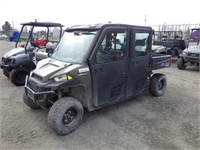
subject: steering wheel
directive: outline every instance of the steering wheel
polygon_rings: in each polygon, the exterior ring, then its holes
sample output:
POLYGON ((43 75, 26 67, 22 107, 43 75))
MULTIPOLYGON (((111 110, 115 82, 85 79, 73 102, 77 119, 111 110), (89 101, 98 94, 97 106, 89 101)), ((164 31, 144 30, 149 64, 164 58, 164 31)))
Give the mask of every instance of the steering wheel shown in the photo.
POLYGON ((36 47, 40 49, 41 47, 35 42, 34 41, 34 40, 31 36, 30 41, 32 47, 33 45, 34 49, 36 47))

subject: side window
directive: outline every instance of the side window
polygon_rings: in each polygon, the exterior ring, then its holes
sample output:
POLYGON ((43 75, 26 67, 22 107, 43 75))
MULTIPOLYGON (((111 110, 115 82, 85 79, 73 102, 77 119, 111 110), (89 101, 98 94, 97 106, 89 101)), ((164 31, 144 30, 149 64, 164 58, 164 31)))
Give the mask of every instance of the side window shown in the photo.
POLYGON ((125 56, 127 52, 126 47, 126 42, 127 34, 126 30, 122 29, 117 29, 113 30, 109 30, 106 32, 104 37, 100 45, 96 54, 96 61, 98 64, 102 63, 106 63, 111 62, 118 61, 122 60, 125 56))
POLYGON ((135 33, 135 46, 134 51, 135 49, 135 55, 136 57, 141 56, 143 56, 147 54, 148 50, 147 46, 148 48, 149 33, 141 32, 137 32, 139 33, 135 33))

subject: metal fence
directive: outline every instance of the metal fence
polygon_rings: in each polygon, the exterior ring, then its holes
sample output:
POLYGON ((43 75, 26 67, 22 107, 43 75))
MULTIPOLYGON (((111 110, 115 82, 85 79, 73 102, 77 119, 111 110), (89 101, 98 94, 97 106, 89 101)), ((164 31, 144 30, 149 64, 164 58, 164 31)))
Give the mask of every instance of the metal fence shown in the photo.
POLYGON ((188 37, 186 36, 190 35, 192 27, 193 28, 200 28, 200 23, 198 24, 171 24, 155 25, 150 26, 156 31, 182 31, 183 33, 183 37, 188 37))
MULTIPOLYGON (((190 35, 190 32, 192 28, 200 28, 200 23, 196 23, 198 24, 171 24, 155 25, 151 25, 152 28, 156 31, 182 31, 183 33, 184 38, 185 36, 190 35)), ((11 25, 11 27, 15 30, 20 30, 21 27, 20 22, 15 21, 11 20, 7 20, 11 25)), ((4 20, 0 20, 0 31, 2 31, 2 25, 6 24, 5 23, 5 21, 4 20)))

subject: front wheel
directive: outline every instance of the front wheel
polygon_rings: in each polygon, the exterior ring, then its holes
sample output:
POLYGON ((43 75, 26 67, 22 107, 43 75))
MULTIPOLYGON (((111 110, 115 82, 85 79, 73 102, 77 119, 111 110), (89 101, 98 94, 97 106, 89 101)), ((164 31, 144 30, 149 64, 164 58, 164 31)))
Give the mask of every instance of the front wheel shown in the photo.
POLYGON ((25 83, 25 79, 27 74, 28 76, 30 72, 27 68, 23 67, 18 68, 14 69, 10 72, 10 79, 12 83, 18 86, 24 85, 25 83))
POLYGON ((183 70, 187 67, 186 66, 183 58, 182 57, 178 57, 180 58, 177 60, 177 65, 178 69, 183 70))
POLYGON ((57 134, 62 135, 66 135, 72 132, 78 128, 82 120, 84 112, 82 104, 77 100, 71 97, 63 97, 55 102, 51 108, 50 108, 48 116, 48 123, 49 125, 57 134))
POLYGON ((165 75, 164 74, 160 74, 158 73, 156 74, 155 74, 151 77, 150 82, 149 90, 152 95, 155 96, 159 96, 163 95, 166 89, 167 83, 167 79, 165 75))

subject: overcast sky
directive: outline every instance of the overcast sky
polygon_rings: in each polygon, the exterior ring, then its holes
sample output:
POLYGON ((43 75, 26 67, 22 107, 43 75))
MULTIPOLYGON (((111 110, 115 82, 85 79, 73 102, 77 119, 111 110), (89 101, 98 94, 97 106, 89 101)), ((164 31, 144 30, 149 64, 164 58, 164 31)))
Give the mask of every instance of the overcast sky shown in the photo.
POLYGON ((55 1, 45 0, 2 0, 0 3, 0 24, 4 23, 7 19, 11 24, 14 23, 14 26, 18 26, 19 23, 30 21, 34 21, 36 19, 39 21, 46 21, 59 22, 67 26, 78 24, 107 23, 105 22, 111 21, 114 23, 125 23, 139 25, 145 25, 145 15, 147 19, 146 24, 149 25, 155 25, 167 23, 170 24, 185 24, 191 23, 195 24, 200 23, 200 0, 147 0, 59 0, 55 1))

